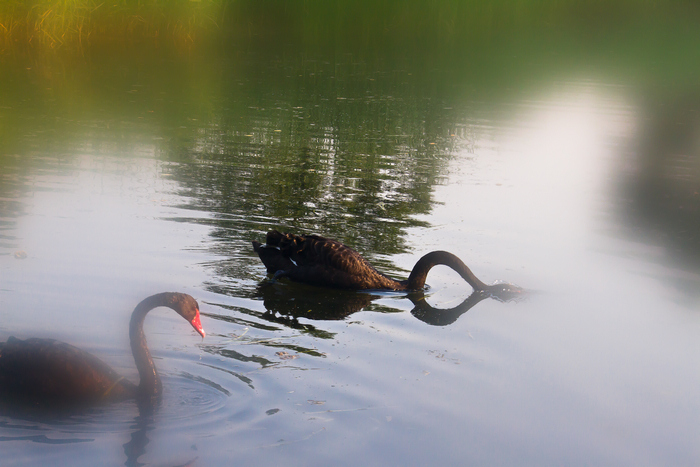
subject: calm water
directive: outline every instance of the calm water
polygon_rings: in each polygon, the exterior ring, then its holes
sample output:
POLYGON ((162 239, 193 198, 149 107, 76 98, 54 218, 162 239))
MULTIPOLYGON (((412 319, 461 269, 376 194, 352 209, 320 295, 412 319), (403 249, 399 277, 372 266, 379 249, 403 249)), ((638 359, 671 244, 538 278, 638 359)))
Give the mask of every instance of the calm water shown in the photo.
MULTIPOLYGON (((0 338, 40 336, 64 340, 96 354, 134 381, 138 378, 128 346, 127 324, 131 310, 146 295, 169 290, 188 292, 200 301, 207 338, 202 340, 178 318, 161 310, 148 315, 146 333, 166 390, 157 412, 143 415, 130 401, 58 418, 0 414, 2 465, 254 465, 514 465, 692 465, 700 463, 700 291, 700 149, 697 138, 700 88, 682 53, 650 67, 644 54, 630 57, 626 48, 641 37, 628 31, 601 41, 557 48, 547 41, 496 43, 462 61, 425 63, 431 49, 412 56, 378 48, 376 56, 305 49, 248 49, 211 56, 178 57, 146 51, 72 58, 4 58, 0 94, 0 338), (446 267, 432 270, 425 304, 402 295, 331 292, 282 281, 271 287, 250 243, 272 229, 323 234, 349 244, 390 275, 404 278, 421 254, 441 248, 457 254, 485 281, 508 280, 533 291, 521 302, 469 301, 470 288, 446 267)), ((665 23, 657 30, 678 32, 665 44, 671 50, 687 36, 665 23)))

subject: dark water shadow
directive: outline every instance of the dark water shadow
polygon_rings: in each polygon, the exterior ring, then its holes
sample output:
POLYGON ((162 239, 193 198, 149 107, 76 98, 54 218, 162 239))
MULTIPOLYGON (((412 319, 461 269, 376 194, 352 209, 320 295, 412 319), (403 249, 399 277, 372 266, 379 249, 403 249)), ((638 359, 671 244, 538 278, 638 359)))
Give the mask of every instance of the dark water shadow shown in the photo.
POLYGON ((625 219, 633 231, 641 228, 644 234, 658 244, 663 245, 669 256, 688 269, 697 272, 700 268, 700 238, 697 234, 700 229, 700 143, 697 137, 700 127, 700 91, 694 90, 690 92, 680 92, 670 96, 648 97, 646 105, 642 107, 642 124, 634 148, 633 163, 624 168, 621 194, 625 219))
POLYGON ((51 438, 45 435, 26 435, 22 436, 0 436, 0 442, 11 441, 30 441, 36 443, 43 444, 56 445, 71 444, 89 442, 93 442, 95 438, 51 438))

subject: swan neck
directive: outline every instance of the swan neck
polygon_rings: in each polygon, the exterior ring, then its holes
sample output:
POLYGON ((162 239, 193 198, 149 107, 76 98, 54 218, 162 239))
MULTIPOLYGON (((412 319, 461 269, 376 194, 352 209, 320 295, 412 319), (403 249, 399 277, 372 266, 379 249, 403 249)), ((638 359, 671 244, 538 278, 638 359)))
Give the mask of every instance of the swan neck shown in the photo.
POLYGON ((417 290, 424 287, 428 272, 436 265, 444 265, 451 268, 460 274, 471 286, 475 290, 484 290, 488 288, 488 285, 479 280, 467 266, 457 257, 449 252, 441 251, 433 251, 423 256, 415 265, 407 281, 407 288, 410 290, 417 290))
POLYGON ((148 396, 157 396, 161 394, 162 390, 161 382, 147 344, 143 328, 144 321, 148 312, 157 307, 165 305, 167 293, 152 296, 145 299, 137 305, 132 314, 129 332, 132 352, 136 366, 138 370, 140 379, 138 389, 139 395, 148 396))

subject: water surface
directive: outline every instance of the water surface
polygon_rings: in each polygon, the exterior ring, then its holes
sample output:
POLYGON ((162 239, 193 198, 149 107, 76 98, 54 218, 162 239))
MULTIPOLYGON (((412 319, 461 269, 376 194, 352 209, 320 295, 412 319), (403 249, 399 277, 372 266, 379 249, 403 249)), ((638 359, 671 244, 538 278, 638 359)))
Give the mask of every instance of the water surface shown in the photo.
MULTIPOLYGON (((55 419, 4 414, 0 418, 3 465, 29 465, 47 462, 76 465, 215 465, 235 463, 263 465, 456 464, 686 465, 699 463, 700 355, 698 211, 697 87, 686 85, 695 71, 681 66, 655 74, 625 52, 641 36, 613 28, 605 50, 632 63, 609 60, 595 42, 569 48, 580 37, 563 35, 558 49, 547 41, 490 43, 486 52, 467 51, 480 71, 440 56, 426 65, 431 49, 412 55, 376 45, 376 55, 330 53, 322 47, 230 50, 215 56, 173 57, 156 50, 48 61, 6 56, 2 77, 0 210, 0 338, 38 336, 60 338, 98 355, 132 380, 137 378, 127 340, 128 313, 146 295, 170 289, 189 293, 200 301, 207 338, 202 340, 178 318, 160 309, 149 315, 145 329, 166 389, 161 406, 150 415, 127 402, 55 419), (441 248, 460 256, 484 282, 509 281, 532 290, 526 301, 470 300, 470 288, 450 269, 434 268, 423 301, 400 294, 327 291, 282 281, 271 285, 250 244, 271 228, 324 235, 345 242, 393 277, 405 277, 421 254, 441 248)), ((688 38, 679 26, 677 41, 688 38)))

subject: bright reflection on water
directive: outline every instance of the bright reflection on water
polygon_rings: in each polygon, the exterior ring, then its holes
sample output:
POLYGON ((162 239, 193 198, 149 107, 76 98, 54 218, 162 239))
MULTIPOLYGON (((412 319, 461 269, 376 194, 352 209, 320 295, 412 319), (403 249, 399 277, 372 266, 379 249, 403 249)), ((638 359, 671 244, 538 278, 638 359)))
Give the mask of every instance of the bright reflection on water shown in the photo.
POLYGON ((94 85, 96 109, 67 109, 30 93, 2 110, 7 142, 1 155, 0 338, 42 336, 66 340, 101 357, 134 381, 138 377, 128 350, 127 325, 130 312, 142 297, 168 289, 190 293, 201 302, 206 339, 202 340, 177 317, 161 310, 149 314, 145 329, 166 389, 162 405, 150 415, 128 402, 56 419, 8 414, 0 416, 3 466, 45 463, 155 465, 224 465, 329 465, 446 464, 686 465, 698 463, 699 376, 697 240, 687 232, 697 223, 697 143, 665 128, 679 117, 694 129, 692 98, 671 107, 635 98, 636 89, 601 79, 548 79, 506 98, 448 91, 430 92, 406 69, 362 68, 306 58, 298 62, 252 58, 241 70, 226 62, 216 66, 198 100, 185 97, 176 83, 156 85, 167 72, 155 66, 126 79, 95 66, 95 76, 109 76, 119 84, 94 85), (426 297, 330 291, 284 282, 265 284, 265 271, 249 244, 271 228, 319 233, 344 240, 394 277, 405 277, 421 254, 441 248, 459 255, 485 282, 510 281, 533 291, 524 302, 475 301, 457 274, 443 267, 431 271, 426 297), (121 101, 110 113, 101 107, 121 101))

